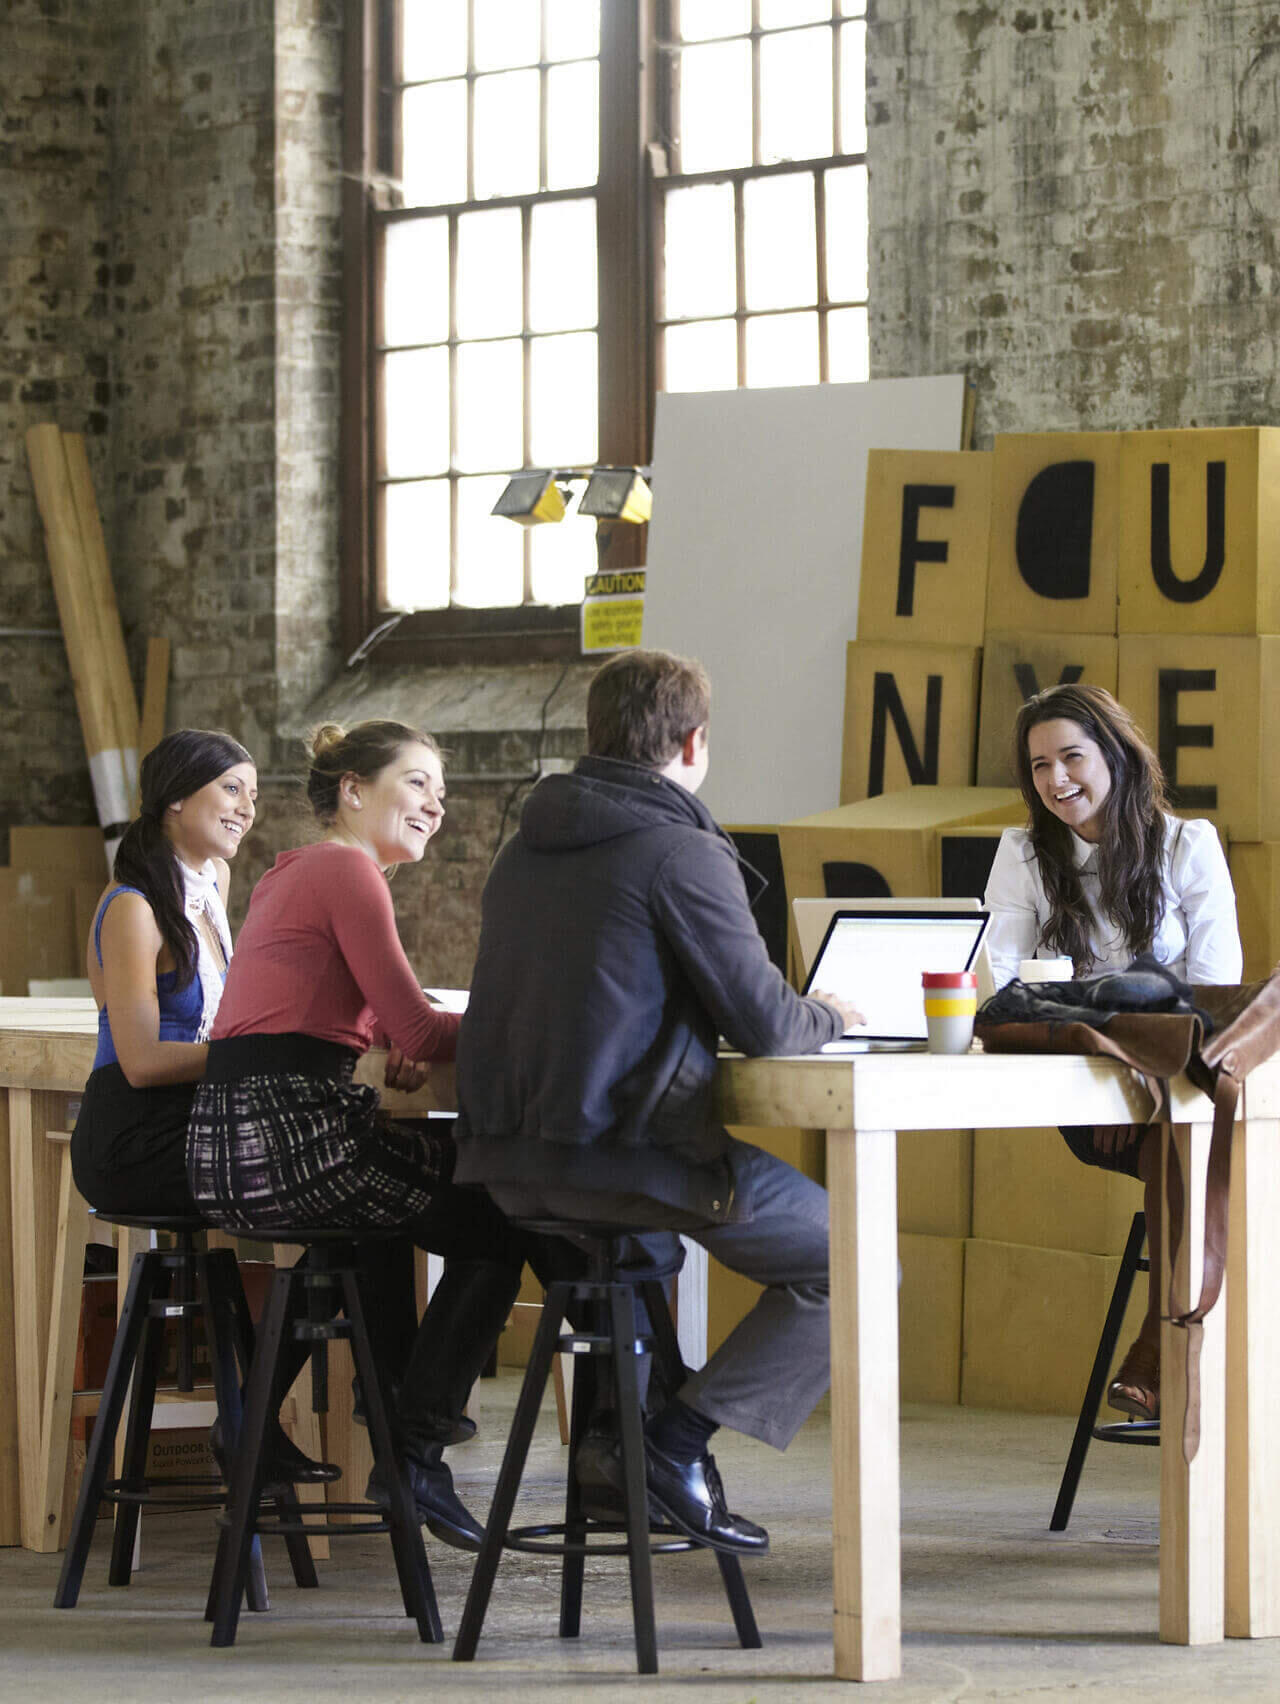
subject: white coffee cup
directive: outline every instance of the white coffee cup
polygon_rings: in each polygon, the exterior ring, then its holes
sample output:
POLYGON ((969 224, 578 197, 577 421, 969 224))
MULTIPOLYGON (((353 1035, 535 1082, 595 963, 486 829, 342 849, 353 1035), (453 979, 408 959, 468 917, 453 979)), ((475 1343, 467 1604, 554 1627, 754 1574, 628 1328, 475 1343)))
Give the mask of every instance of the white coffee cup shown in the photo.
POLYGON ((1028 984, 1048 982, 1071 981, 1075 975, 1073 962, 1068 956, 1047 958, 1028 958, 1020 961, 1018 974, 1021 981, 1028 984))

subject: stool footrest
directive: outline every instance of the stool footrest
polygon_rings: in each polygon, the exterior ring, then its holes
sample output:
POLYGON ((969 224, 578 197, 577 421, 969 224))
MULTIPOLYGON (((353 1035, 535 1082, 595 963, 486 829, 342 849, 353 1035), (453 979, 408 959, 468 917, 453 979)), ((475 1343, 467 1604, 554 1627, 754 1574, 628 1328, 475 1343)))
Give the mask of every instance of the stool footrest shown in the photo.
POLYGON ((1113 1422, 1094 1426, 1091 1432, 1092 1438, 1104 1441, 1136 1445, 1158 1446, 1160 1442, 1160 1421, 1135 1420, 1128 1422, 1113 1422))
MULTIPOLYGON (((509 1529, 503 1541, 503 1548, 527 1553, 560 1556, 570 1555, 592 1557, 629 1554, 628 1544, 591 1544, 594 1535, 626 1535, 626 1525, 621 1522, 586 1521, 583 1540, 568 1540, 568 1523, 546 1523, 509 1529)), ((706 1547, 681 1534, 673 1526, 650 1526, 651 1554, 681 1553, 706 1547)))

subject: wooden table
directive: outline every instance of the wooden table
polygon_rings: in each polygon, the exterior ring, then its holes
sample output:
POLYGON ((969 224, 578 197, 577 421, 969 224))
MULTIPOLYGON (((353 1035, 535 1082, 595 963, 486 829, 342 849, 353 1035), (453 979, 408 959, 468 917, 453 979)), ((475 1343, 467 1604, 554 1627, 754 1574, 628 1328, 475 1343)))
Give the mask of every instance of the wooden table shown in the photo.
MULTIPOLYGON (((901 1673, 896 1131, 1126 1121, 1147 1116, 1146 1096, 1131 1073, 1117 1064, 1085 1057, 971 1054, 959 1057, 907 1054, 721 1060, 717 1115, 730 1126, 814 1126, 827 1130, 827 1178, 831 1204, 832 1404, 835 1670, 840 1679, 887 1680, 901 1673)), ((1159 1636, 1181 1645, 1280 1634, 1280 1270, 1273 1251, 1280 1218, 1280 1059, 1257 1069, 1246 1085, 1233 1145, 1230 1245, 1224 1296, 1205 1323, 1201 1368, 1201 1444, 1193 1463, 1183 1461, 1184 1333, 1163 1329, 1159 1636)), ((1192 1232, 1178 1255, 1183 1268, 1191 1252, 1191 1294, 1197 1294, 1211 1104, 1181 1078, 1174 1083, 1168 1139, 1178 1144, 1189 1186, 1192 1232)))

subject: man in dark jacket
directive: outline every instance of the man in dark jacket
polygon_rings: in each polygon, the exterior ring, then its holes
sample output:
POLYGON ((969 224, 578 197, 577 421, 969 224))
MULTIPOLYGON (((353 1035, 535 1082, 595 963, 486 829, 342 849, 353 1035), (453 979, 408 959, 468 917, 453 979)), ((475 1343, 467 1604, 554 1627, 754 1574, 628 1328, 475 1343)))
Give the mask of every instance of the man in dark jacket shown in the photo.
MULTIPOLYGON (((808 1053, 839 1036, 859 1015, 831 996, 800 998, 772 964, 751 912, 743 870, 732 842, 694 796, 706 773, 709 684, 701 665, 660 652, 634 651, 612 658, 592 678, 587 711, 589 753, 570 775, 544 778, 524 806, 519 830, 496 859, 484 893, 481 942, 458 1044, 458 1181, 483 1183, 507 1213, 623 1222, 665 1235, 645 1242, 658 1259, 681 1231, 764 1288, 755 1307, 711 1358, 645 1426, 650 1499, 676 1526, 724 1550, 759 1551, 768 1546, 765 1530, 728 1511, 707 1442, 720 1423, 785 1449, 829 1383, 827 1200, 823 1188, 773 1156, 732 1137, 709 1116, 718 1035, 748 1055, 808 1053)), ((608 1480, 613 1470, 606 1450, 590 1469, 608 1480)))

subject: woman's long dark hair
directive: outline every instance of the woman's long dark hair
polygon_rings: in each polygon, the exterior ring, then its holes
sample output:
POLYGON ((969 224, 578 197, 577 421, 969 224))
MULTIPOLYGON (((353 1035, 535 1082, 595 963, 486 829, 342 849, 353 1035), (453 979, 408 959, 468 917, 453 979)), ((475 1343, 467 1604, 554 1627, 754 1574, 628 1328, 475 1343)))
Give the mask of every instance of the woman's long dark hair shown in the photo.
POLYGON ((186 917, 184 886, 177 855, 163 828, 166 807, 197 792, 238 764, 254 762, 247 750, 225 732, 182 728, 162 738, 143 760, 140 769, 140 814, 126 830, 114 857, 113 880, 139 890, 150 904, 163 940, 175 962, 178 987, 189 984, 195 973, 199 949, 194 930, 186 917))
POLYGON ((1156 754, 1130 714, 1104 689, 1083 684, 1053 686, 1029 698, 1020 709, 1014 730, 1014 771, 1029 812, 1029 831, 1050 909, 1040 943, 1072 960, 1078 974, 1086 974, 1094 963, 1089 941, 1089 913, 1074 857, 1070 829, 1044 805, 1034 784, 1027 741, 1032 727, 1056 719, 1073 721, 1099 746, 1110 773, 1111 790, 1103 805, 1098 857, 1101 911, 1114 922, 1134 955, 1151 949, 1163 910, 1161 872, 1167 800, 1163 774, 1156 754))

